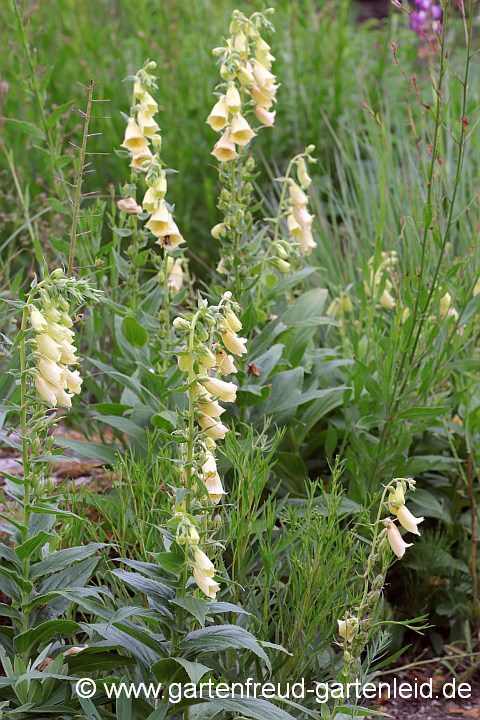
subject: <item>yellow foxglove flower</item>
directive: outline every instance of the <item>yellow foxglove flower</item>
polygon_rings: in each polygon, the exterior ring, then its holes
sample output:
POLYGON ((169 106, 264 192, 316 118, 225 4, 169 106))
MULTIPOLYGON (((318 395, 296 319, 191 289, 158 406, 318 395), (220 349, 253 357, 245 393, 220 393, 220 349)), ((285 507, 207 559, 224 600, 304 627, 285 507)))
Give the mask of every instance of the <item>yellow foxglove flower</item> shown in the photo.
POLYGON ((241 100, 239 92, 234 84, 230 84, 227 90, 226 97, 226 105, 229 113, 234 114, 238 113, 241 108, 241 100))
POLYGON ((164 232, 168 230, 170 217, 171 217, 164 201, 162 199, 159 203, 157 208, 146 224, 146 226, 156 237, 160 237, 164 232))
POLYGON ((207 380, 201 382, 207 390, 209 392, 215 397, 218 397, 221 401, 228 402, 235 402, 237 387, 234 383, 227 382, 216 378, 210 378, 207 380))
POLYGON ((143 199, 142 204, 144 211, 150 213, 154 213, 158 209, 160 202, 161 198, 157 196, 154 185, 147 189, 143 199))
POLYGON ((72 405, 71 398, 72 396, 65 392, 65 390, 59 387, 56 391, 56 398, 58 406, 63 407, 71 407, 72 405))
POLYGON ((61 357, 60 358, 61 363, 68 365, 73 364, 77 364, 79 361, 78 357, 75 356, 75 351, 76 349, 71 343, 65 342, 60 346, 61 357))
POLYGON ((32 327, 35 331, 40 333, 47 329, 47 322, 41 311, 36 308, 36 307, 32 305, 30 311, 30 319, 32 327))
POLYGON ((224 438, 226 434, 229 430, 221 421, 216 421, 215 419, 208 416, 203 416, 198 419, 198 421, 203 430, 206 432, 207 436, 215 440, 224 438))
POLYGON ((256 42, 255 55, 256 59, 270 71, 272 64, 275 60, 274 56, 270 54, 270 47, 260 36, 256 42))
POLYGON ((329 317, 335 317, 337 313, 341 306, 341 303, 340 298, 334 298, 330 304, 325 314, 329 317))
POLYGON ((40 373, 45 379, 48 382, 55 388, 66 387, 66 381, 62 379, 62 368, 54 361, 45 357, 41 357, 38 361, 37 368, 40 373))
POLYGON ((215 568, 213 564, 206 554, 201 550, 197 546, 194 551, 195 562, 195 566, 207 577, 213 577, 215 573, 215 568))
POLYGON ((137 112, 137 123, 140 129, 144 136, 152 138, 159 129, 158 125, 150 114, 141 109, 137 112))
POLYGON ((237 369, 235 366, 233 356, 228 354, 222 350, 216 350, 216 370, 217 374, 226 375, 234 373, 237 373, 237 369))
POLYGON ((297 220, 294 213, 290 213, 287 218, 288 230, 291 235, 295 236, 299 236, 302 232, 301 226, 297 220))
POLYGON ((222 257, 217 265, 216 270, 216 271, 221 274, 227 274, 227 271, 224 264, 224 260, 222 257))
POLYGON ((408 509, 405 505, 401 505, 396 512, 399 521, 404 528, 408 531, 416 535, 420 535, 417 525, 424 521, 423 517, 418 518, 414 517, 412 513, 408 509))
POLYGON ((298 185, 291 179, 289 182, 289 191, 291 200, 294 206, 306 208, 308 201, 308 197, 298 185))
POLYGON ((239 156, 237 154, 235 144, 231 138, 230 129, 229 127, 223 134, 218 142, 215 144, 214 149, 211 153, 219 162, 226 162, 234 159, 239 156))
POLYGON ((226 494, 225 492, 219 476, 217 472, 205 475, 204 476, 203 481, 209 495, 209 499, 215 504, 217 504, 222 500, 222 496, 226 494))
POLYGON ((194 546, 198 544, 200 540, 200 537, 196 529, 193 525, 189 525, 188 532, 187 543, 194 546))
POLYGON ((255 59, 252 64, 254 77, 257 83, 260 88, 268 88, 274 85, 276 78, 262 63, 255 59))
POLYGON ((45 357, 55 361, 59 361, 61 356, 61 347, 49 334, 41 332, 43 333, 37 335, 35 339, 39 352, 45 357))
POLYGON ((135 81, 134 84, 134 96, 136 100, 142 100, 142 99, 145 95, 146 90, 143 86, 139 81, 135 81))
POLYGON ((61 314, 56 308, 52 307, 45 307, 45 309, 44 313, 47 320, 51 322, 57 322, 61 319, 61 314))
POLYGON ((256 134, 250 127, 248 123, 240 113, 236 113, 233 117, 231 125, 231 139, 237 144, 244 147, 256 134))
POLYGON ((143 172, 147 172, 151 164, 153 156, 148 146, 142 150, 132 155, 132 161, 129 166, 143 172))
POLYGON ((226 225, 223 223, 217 223, 211 230, 211 234, 213 238, 218 240, 219 239, 225 234, 226 230, 226 225))
POLYGON ((194 578, 197 585, 204 594, 211 599, 216 599, 216 593, 220 590, 220 586, 210 577, 205 576, 199 568, 194 568, 193 573, 194 578))
POLYGON ((41 398, 54 407, 57 405, 56 388, 51 385, 40 373, 36 373, 35 378, 35 383, 37 392, 40 397, 41 398))
POLYGON ((62 373, 62 378, 65 380, 67 388, 69 391, 75 394, 79 394, 81 391, 81 386, 83 381, 78 370, 72 371, 67 368, 63 368, 62 373))
POLYGON ((246 65, 239 68, 237 72, 237 77, 241 84, 245 86, 253 85, 255 83, 255 79, 253 73, 251 64, 247 63, 246 65))
POLYGON ((402 558, 405 553, 406 549, 414 544, 405 543, 397 527, 393 522, 389 522, 387 532, 387 536, 392 550, 398 558, 402 558))
POLYGON ((145 151, 148 147, 148 142, 142 133, 137 123, 134 118, 129 118, 125 133, 124 142, 120 145, 128 150, 134 155, 145 151))
POLYGON ((306 228, 302 232, 299 238, 299 246, 301 253, 308 256, 317 245, 313 238, 312 233, 310 229, 306 228))
POLYGON ((177 258, 174 263, 171 271, 168 277, 168 288, 173 291, 178 292, 180 291, 183 285, 184 277, 184 273, 182 265, 182 258, 177 258))
POLYGON ((385 289, 382 294, 379 301, 381 305, 381 306, 387 309, 392 309, 394 308, 396 304, 394 299, 387 289, 385 289))
POLYGON ((151 115, 157 114, 158 110, 158 105, 151 95, 145 90, 141 99, 141 107, 143 111, 151 115))
POLYGON ((239 338, 236 333, 230 330, 225 330, 221 332, 222 339, 227 349, 228 350, 235 355, 239 355, 240 356, 247 353, 247 349, 245 345, 248 339, 244 338, 239 338))
POLYGON ((306 165, 304 158, 300 158, 297 163, 297 176, 300 183, 302 189, 306 189, 310 186, 312 181, 308 173, 306 165))
POLYGON ((241 29, 235 36, 233 46, 236 51, 245 59, 248 54, 248 41, 246 35, 241 29))
POLYGON ((440 300, 440 318, 443 318, 442 319, 446 317, 450 308, 452 300, 451 295, 447 292, 440 300))
POLYGON ((66 327, 72 327, 73 323, 68 313, 66 311, 61 314, 60 322, 66 327))
POLYGON ((276 112, 274 111, 269 112, 266 108, 261 106, 257 104, 255 110, 255 114, 257 118, 263 126, 268 127, 273 127, 275 120, 276 112))
POLYGON ((74 338, 74 333, 71 329, 66 327, 65 325, 54 322, 48 322, 47 329, 48 334, 57 342, 62 345, 65 342, 69 342, 74 338))
POLYGON ((166 251, 174 249, 185 242, 184 238, 180 233, 176 224, 170 214, 167 228, 156 235, 157 239, 156 243, 163 247, 166 251))
POLYGON ((270 110, 271 107, 275 99, 275 97, 277 86, 272 86, 269 88, 261 88, 255 85, 250 89, 250 93, 255 103, 266 110, 270 110))
POLYGON ((293 209, 295 217, 302 229, 311 229, 314 217, 313 215, 309 213, 305 206, 294 206, 293 209))
POLYGON ((229 310, 225 314, 225 318, 227 322, 229 327, 232 331, 237 332, 242 329, 242 324, 233 311, 229 310))
POLYGON ((222 95, 214 106, 211 112, 206 121, 212 128, 214 130, 218 132, 225 128, 228 124, 228 110, 226 100, 226 96, 222 95))
POLYGON ((341 637, 349 642, 352 642, 356 635, 359 627, 359 623, 357 618, 350 618, 346 620, 337 620, 338 626, 338 632, 341 637))
POLYGON ((216 357, 212 351, 208 348, 204 347, 199 351, 198 356, 201 363, 203 365, 206 367, 211 368, 215 367, 216 361, 216 357))
POLYGON ((142 207, 138 205, 133 197, 122 199, 117 202, 117 206, 120 210, 125 212, 129 214, 137 214, 142 212, 142 207))

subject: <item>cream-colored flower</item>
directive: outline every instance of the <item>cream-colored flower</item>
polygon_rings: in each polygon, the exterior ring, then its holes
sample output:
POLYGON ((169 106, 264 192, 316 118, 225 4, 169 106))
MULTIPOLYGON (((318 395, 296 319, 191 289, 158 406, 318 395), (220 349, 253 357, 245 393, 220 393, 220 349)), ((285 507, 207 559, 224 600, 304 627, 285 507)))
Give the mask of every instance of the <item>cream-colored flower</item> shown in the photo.
POLYGON ((287 220, 288 230, 290 235, 294 236, 300 236, 302 232, 302 228, 300 224, 297 220, 293 212, 288 215, 287 220))
POLYGON ((198 421, 203 430, 206 432, 207 436, 215 440, 219 439, 223 439, 229 430, 221 421, 217 421, 209 416, 203 416, 198 419, 198 421))
POLYGON ((246 65, 239 68, 237 72, 237 77, 241 84, 245 86, 253 85, 255 83, 255 79, 253 73, 252 67, 250 63, 246 63, 246 65))
POLYGON ((141 99, 141 106, 143 111, 151 115, 157 114, 158 110, 158 105, 151 95, 145 90, 141 99))
POLYGON ((41 398, 54 407, 57 405, 56 388, 51 385, 40 373, 35 373, 35 383, 37 392, 40 397, 41 398))
POLYGON ((160 128, 151 115, 140 108, 137 114, 137 123, 143 135, 150 138, 158 132, 160 128))
POLYGON ((306 189, 310 186, 312 181, 308 173, 306 164, 304 158, 299 158, 297 165, 297 176, 300 183, 302 189, 306 189))
POLYGON ((299 206, 293 205, 293 213, 297 221, 300 225, 302 229, 311 229, 313 223, 314 215, 310 214, 305 206, 299 206))
POLYGON ((290 179, 289 182, 289 191, 291 200, 294 206, 302 207, 306 207, 308 203, 308 197, 298 185, 294 181, 290 179))
POLYGON ((447 292, 440 300, 440 316, 442 319, 446 317, 452 301, 451 295, 447 292))
POLYGON ((248 339, 244 338, 239 338, 237 334, 230 330, 223 330, 221 333, 222 339, 227 349, 228 350, 235 355, 241 356, 247 353, 247 349, 245 345, 248 339))
POLYGON ((147 172, 152 162, 153 156, 148 146, 137 153, 132 155, 132 160, 129 166, 142 172, 147 172))
POLYGON ((204 474, 203 482, 209 494, 209 498, 214 504, 218 504, 221 500, 222 496, 226 494, 222 485, 221 480, 217 472, 206 475, 204 474))
POLYGON ((268 68, 255 58, 252 63, 253 70, 253 74, 257 83, 260 88, 269 88, 273 86, 277 77, 271 73, 268 68))
POLYGON ((168 230, 170 217, 171 217, 164 200, 160 200, 157 208, 146 224, 146 226, 156 237, 160 237, 168 230))
POLYGON ((406 548, 410 547, 414 544, 405 543, 398 529, 394 523, 390 521, 387 527, 388 528, 387 532, 388 540, 393 551, 397 557, 402 558, 405 553, 406 548))
POLYGON ((41 375, 56 389, 62 387, 66 387, 66 381, 62 379, 62 368, 54 361, 45 357, 40 357, 37 363, 37 368, 41 375))
POLYGON ((74 337, 74 331, 62 324, 54 322, 49 321, 47 325, 47 332, 57 343, 62 344, 66 342, 68 343, 72 341, 74 337))
POLYGON ((218 142, 215 144, 214 149, 211 153, 219 162, 226 162, 234 159, 238 156, 235 145, 231 137, 230 128, 228 128, 223 134, 218 142))
POLYGON ((381 306, 385 308, 386 309, 392 309, 396 306, 395 300, 392 296, 388 291, 389 290, 385 289, 382 294, 379 301, 381 306))
POLYGON ((76 349, 71 343, 65 342, 60 346, 60 353, 61 351, 60 360, 62 364, 68 365, 73 364, 77 364, 79 361, 78 357, 75 354, 76 349))
POLYGON ((195 562, 195 566, 207 577, 213 577, 215 573, 215 568, 213 564, 206 554, 201 550, 197 546, 194 551, 195 562))
POLYGON ((409 307, 405 307, 402 314, 401 321, 403 325, 411 314, 410 311, 409 307))
POLYGON ((120 145, 128 150, 135 155, 145 151, 148 149, 148 141, 147 141, 134 118, 129 118, 125 133, 124 142, 120 145))
POLYGON ((209 393, 210 392, 214 397, 218 397, 222 402, 235 402, 237 387, 234 383, 227 382, 216 378, 210 378, 207 380, 202 381, 202 383, 209 393))
POLYGON ((33 304, 30 308, 30 319, 32 327, 35 331, 40 333, 47 329, 47 322, 41 311, 36 308, 33 304))
POLYGON ((346 620, 337 620, 338 626, 338 632, 341 637, 349 642, 352 642, 356 635, 359 627, 359 623, 357 618, 349 618, 346 620))
POLYGON ((216 599, 216 593, 220 590, 220 586, 210 577, 205 576, 199 568, 194 568, 193 573, 194 578, 197 585, 204 594, 211 599, 216 599))
POLYGON ((206 121, 212 128, 214 130, 218 132, 225 128, 228 124, 228 111, 225 94, 221 96, 217 102, 214 106, 211 112, 206 121))
POLYGON ((213 238, 217 240, 221 238, 225 234, 227 227, 224 223, 217 223, 211 230, 211 234, 213 238))
POLYGON ((227 322, 229 327, 232 331, 237 332, 242 329, 242 324, 238 318, 232 310, 228 310, 225 314, 225 318, 227 322))
POLYGON ((275 121, 276 111, 269 111, 264 107, 257 104, 255 108, 255 114, 257 118, 263 126, 268 127, 273 127, 275 121))
POLYGON ((132 197, 122 199, 117 202, 117 206, 120 210, 125 212, 129 214, 137 214, 142 212, 142 207, 138 205, 133 197, 132 197))
POLYGON ((77 394, 81 393, 81 386, 83 381, 78 370, 72 371, 67 368, 62 368, 62 377, 66 383, 67 389, 71 392, 77 394))
POLYGON ((255 54, 256 59, 270 71, 272 63, 275 61, 275 57, 270 54, 271 47, 259 36, 256 41, 255 54))
POLYGON ((237 144, 244 147, 256 134, 250 127, 247 121, 240 113, 236 113, 233 117, 231 125, 231 139, 237 144))
POLYGON ((64 388, 58 388, 56 391, 56 398, 58 406, 63 407, 71 407, 72 405, 71 398, 72 396, 65 392, 64 388))
POLYGON ((480 294, 480 278, 478 278, 473 289, 473 296, 478 296, 476 295, 480 294))
POLYGON ((177 226, 170 214, 167 228, 156 235, 157 239, 156 243, 163 247, 166 251, 176 249, 177 247, 185 242, 183 236, 181 235, 177 226))
POLYGON ((222 257, 217 265, 216 270, 216 271, 221 274, 227 274, 227 271, 224 264, 224 260, 222 257))
POLYGON ((424 521, 424 517, 417 518, 413 516, 413 515, 403 503, 396 511, 395 515, 396 514, 401 525, 408 531, 414 534, 420 535, 417 525, 424 521))
POLYGON ((55 361, 59 361, 61 356, 61 346, 47 333, 42 332, 36 336, 35 340, 39 351, 42 355, 50 359, 55 361))
POLYGON ((312 251, 317 245, 313 238, 311 230, 307 228, 303 229, 299 238, 299 248, 302 254, 309 255, 312 251))
POLYGON ((216 350, 216 370, 217 374, 226 375, 234 373, 237 373, 237 368, 235 367, 234 360, 232 355, 228 355, 225 351, 221 350, 216 350))
POLYGON ((184 279, 184 273, 182 265, 183 259, 178 257, 175 261, 168 277, 168 288, 173 291, 178 292, 180 291, 183 285, 184 279))
POLYGON ((142 100, 142 99, 145 95, 146 91, 144 87, 139 81, 135 81, 134 84, 134 96, 135 100, 142 100))
POLYGON ((234 84, 230 84, 227 90, 226 97, 226 105, 229 113, 234 114, 240 111, 241 107, 241 100, 239 92, 234 84))

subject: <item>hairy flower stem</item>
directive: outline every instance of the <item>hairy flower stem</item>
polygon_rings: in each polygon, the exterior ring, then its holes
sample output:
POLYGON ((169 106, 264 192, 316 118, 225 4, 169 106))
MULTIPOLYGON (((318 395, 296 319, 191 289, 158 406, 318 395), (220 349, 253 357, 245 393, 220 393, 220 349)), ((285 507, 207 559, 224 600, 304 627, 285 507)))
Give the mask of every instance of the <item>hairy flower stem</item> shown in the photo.
POLYGON ((80 151, 79 162, 76 180, 75 198, 73 207, 71 233, 68 261, 67 277, 72 277, 73 266, 75 255, 76 244, 77 222, 80 210, 81 200, 81 192, 84 170, 88 138, 88 133, 89 121, 91 116, 94 81, 90 80, 88 85, 87 94, 87 108, 84 121, 82 145, 80 151))
MULTIPOLYGON (((420 309, 420 291, 416 295, 410 333, 405 345, 407 349, 403 352, 391 395, 387 400, 387 416, 394 416, 399 406, 404 391, 409 379, 409 372, 404 373, 404 369, 412 366, 427 314, 433 295, 436 290, 436 284, 453 221, 453 211, 460 180, 464 151, 465 127, 462 123, 456 167, 456 172, 445 231, 429 292, 417 326, 416 322, 420 309)), ((448 10, 448 4, 445 8, 443 28, 440 47, 440 67, 438 83, 436 91, 435 125, 430 164, 428 173, 427 190, 427 199, 425 207, 425 216, 430 219, 432 215, 432 197, 433 177, 439 140, 439 133, 442 122, 441 117, 443 86, 444 77, 446 73, 445 50, 445 44, 448 10)), ((474 0, 470 0, 467 31, 467 39, 465 71, 463 81, 462 116, 465 116, 467 109, 467 94, 473 21, 474 0)), ((372 475, 372 483, 374 483, 379 469, 380 457, 391 432, 393 423, 385 423, 381 433, 372 475)), ((430 222, 425 222, 424 226, 419 280, 421 284, 424 275, 427 251, 428 233, 430 229, 430 222)))
POLYGON ((167 354, 170 346, 170 318, 169 295, 168 272, 168 252, 164 250, 164 301, 163 306, 165 334, 165 347, 166 351, 164 355, 163 366, 164 373, 167 373, 169 365, 170 356, 167 354))

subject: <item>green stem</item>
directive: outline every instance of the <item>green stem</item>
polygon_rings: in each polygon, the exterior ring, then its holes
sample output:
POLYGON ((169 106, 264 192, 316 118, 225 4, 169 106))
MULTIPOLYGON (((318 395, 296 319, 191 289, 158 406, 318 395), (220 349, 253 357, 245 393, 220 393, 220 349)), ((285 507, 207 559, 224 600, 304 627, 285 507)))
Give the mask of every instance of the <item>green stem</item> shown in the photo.
POLYGON ((166 351, 164 355, 163 367, 164 373, 167 373, 169 364, 169 357, 168 352, 170 345, 170 315, 169 298, 168 275, 168 252, 164 249, 164 316, 165 338, 165 349, 166 351))
POLYGON ((77 223, 81 202, 81 192, 87 145, 88 137, 88 129, 91 112, 94 82, 90 81, 88 85, 87 105, 87 109, 84 121, 82 145, 80 152, 78 171, 76 181, 75 198, 73 207, 70 245, 68 261, 67 277, 71 277, 73 269, 73 264, 75 256, 77 223))

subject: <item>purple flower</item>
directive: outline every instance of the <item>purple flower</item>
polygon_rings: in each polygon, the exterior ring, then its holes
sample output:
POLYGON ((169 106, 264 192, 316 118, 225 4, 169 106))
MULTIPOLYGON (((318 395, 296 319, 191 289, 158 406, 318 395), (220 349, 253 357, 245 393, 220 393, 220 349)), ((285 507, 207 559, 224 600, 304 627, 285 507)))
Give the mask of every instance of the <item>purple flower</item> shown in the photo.
POLYGON ((440 6, 438 5, 433 5, 431 9, 431 14, 433 18, 433 19, 437 20, 441 17, 442 11, 440 6))

